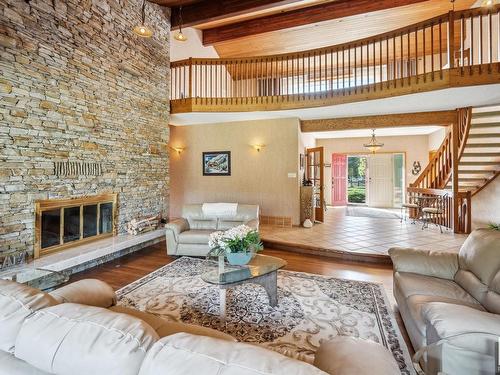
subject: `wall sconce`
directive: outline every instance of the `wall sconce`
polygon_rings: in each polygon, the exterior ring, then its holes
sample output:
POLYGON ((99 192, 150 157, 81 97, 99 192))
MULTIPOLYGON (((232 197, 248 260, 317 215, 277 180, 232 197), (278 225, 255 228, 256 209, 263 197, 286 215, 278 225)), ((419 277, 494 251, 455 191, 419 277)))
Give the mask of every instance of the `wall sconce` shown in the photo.
POLYGON ((252 147, 256 150, 258 151, 256 152, 259 152, 266 146, 263 144, 252 144, 251 147, 252 147))
POLYGON ((174 147, 170 146, 171 149, 177 152, 178 156, 179 155, 185 150, 185 147, 174 147))

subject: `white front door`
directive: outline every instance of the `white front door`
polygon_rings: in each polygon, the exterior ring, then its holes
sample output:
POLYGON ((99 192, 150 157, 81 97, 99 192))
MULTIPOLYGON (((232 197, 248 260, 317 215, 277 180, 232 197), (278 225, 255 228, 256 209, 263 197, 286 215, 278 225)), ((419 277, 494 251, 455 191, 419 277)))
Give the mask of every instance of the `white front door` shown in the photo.
POLYGON ((376 154, 368 156, 368 205, 372 207, 393 207, 393 159, 392 154, 376 154))

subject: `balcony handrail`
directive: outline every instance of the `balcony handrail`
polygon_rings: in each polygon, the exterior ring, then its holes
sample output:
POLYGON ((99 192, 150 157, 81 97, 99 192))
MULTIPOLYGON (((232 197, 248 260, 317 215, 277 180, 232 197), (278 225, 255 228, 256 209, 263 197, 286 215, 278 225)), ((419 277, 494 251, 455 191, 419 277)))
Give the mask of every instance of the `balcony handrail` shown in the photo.
POLYGON ((381 34, 332 46, 297 52, 273 55, 230 58, 190 58, 171 63, 171 113, 195 111, 242 111, 288 109, 306 107, 314 107, 387 97, 460 86, 495 83, 500 73, 500 48, 496 42, 496 30, 500 28, 500 4, 486 9, 479 8, 456 12, 451 11, 426 20, 381 34), (491 75, 482 74, 487 70, 491 75))
POLYGON ((456 21, 460 20, 462 16, 470 16, 486 15, 500 11, 500 3, 487 8, 482 7, 462 10, 458 11, 450 11, 420 22, 405 26, 383 33, 335 45, 313 49, 287 53, 268 55, 261 55, 245 57, 223 58, 211 58, 193 57, 175 61, 170 63, 171 67, 183 66, 191 64, 202 63, 220 63, 218 64, 241 62, 249 62, 253 61, 280 58, 297 58, 309 54, 338 51, 343 48, 350 47, 387 38, 391 38, 406 32, 414 32, 415 29, 420 29, 424 27, 429 27, 436 22, 443 21, 448 21, 453 18, 456 21))

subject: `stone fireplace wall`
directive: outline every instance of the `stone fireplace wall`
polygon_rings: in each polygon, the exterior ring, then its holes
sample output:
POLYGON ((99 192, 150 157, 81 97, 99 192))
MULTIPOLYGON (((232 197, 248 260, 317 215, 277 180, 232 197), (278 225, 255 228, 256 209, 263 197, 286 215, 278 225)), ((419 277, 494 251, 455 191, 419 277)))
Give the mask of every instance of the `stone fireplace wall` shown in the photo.
POLYGON ((34 200, 41 199, 75 197, 105 193, 118 193, 119 232, 123 233, 125 223, 136 217, 160 213, 166 218, 168 211, 169 177, 168 143, 169 93, 169 9, 146 3, 146 22, 156 31, 153 39, 141 39, 131 32, 132 27, 141 19, 141 0, 0 0, 0 258, 27 250, 33 252, 34 234, 34 200), (74 166, 85 162, 83 167, 74 166))

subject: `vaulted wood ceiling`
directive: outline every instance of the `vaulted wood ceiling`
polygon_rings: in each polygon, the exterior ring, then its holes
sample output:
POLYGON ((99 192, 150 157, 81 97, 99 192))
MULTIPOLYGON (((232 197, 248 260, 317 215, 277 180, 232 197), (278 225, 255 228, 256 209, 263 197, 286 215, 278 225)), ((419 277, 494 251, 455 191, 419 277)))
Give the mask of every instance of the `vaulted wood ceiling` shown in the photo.
MULTIPOLYGON (((179 10, 178 5, 182 5, 183 26, 192 26, 202 30, 204 45, 213 45, 221 58, 232 57, 270 55, 324 47, 359 39, 382 33, 425 20, 452 10, 450 0, 265 0, 149 0, 160 4, 172 7, 172 27, 177 28, 179 19, 179 10)), ((455 0, 455 10, 471 8, 476 0, 455 0)))

